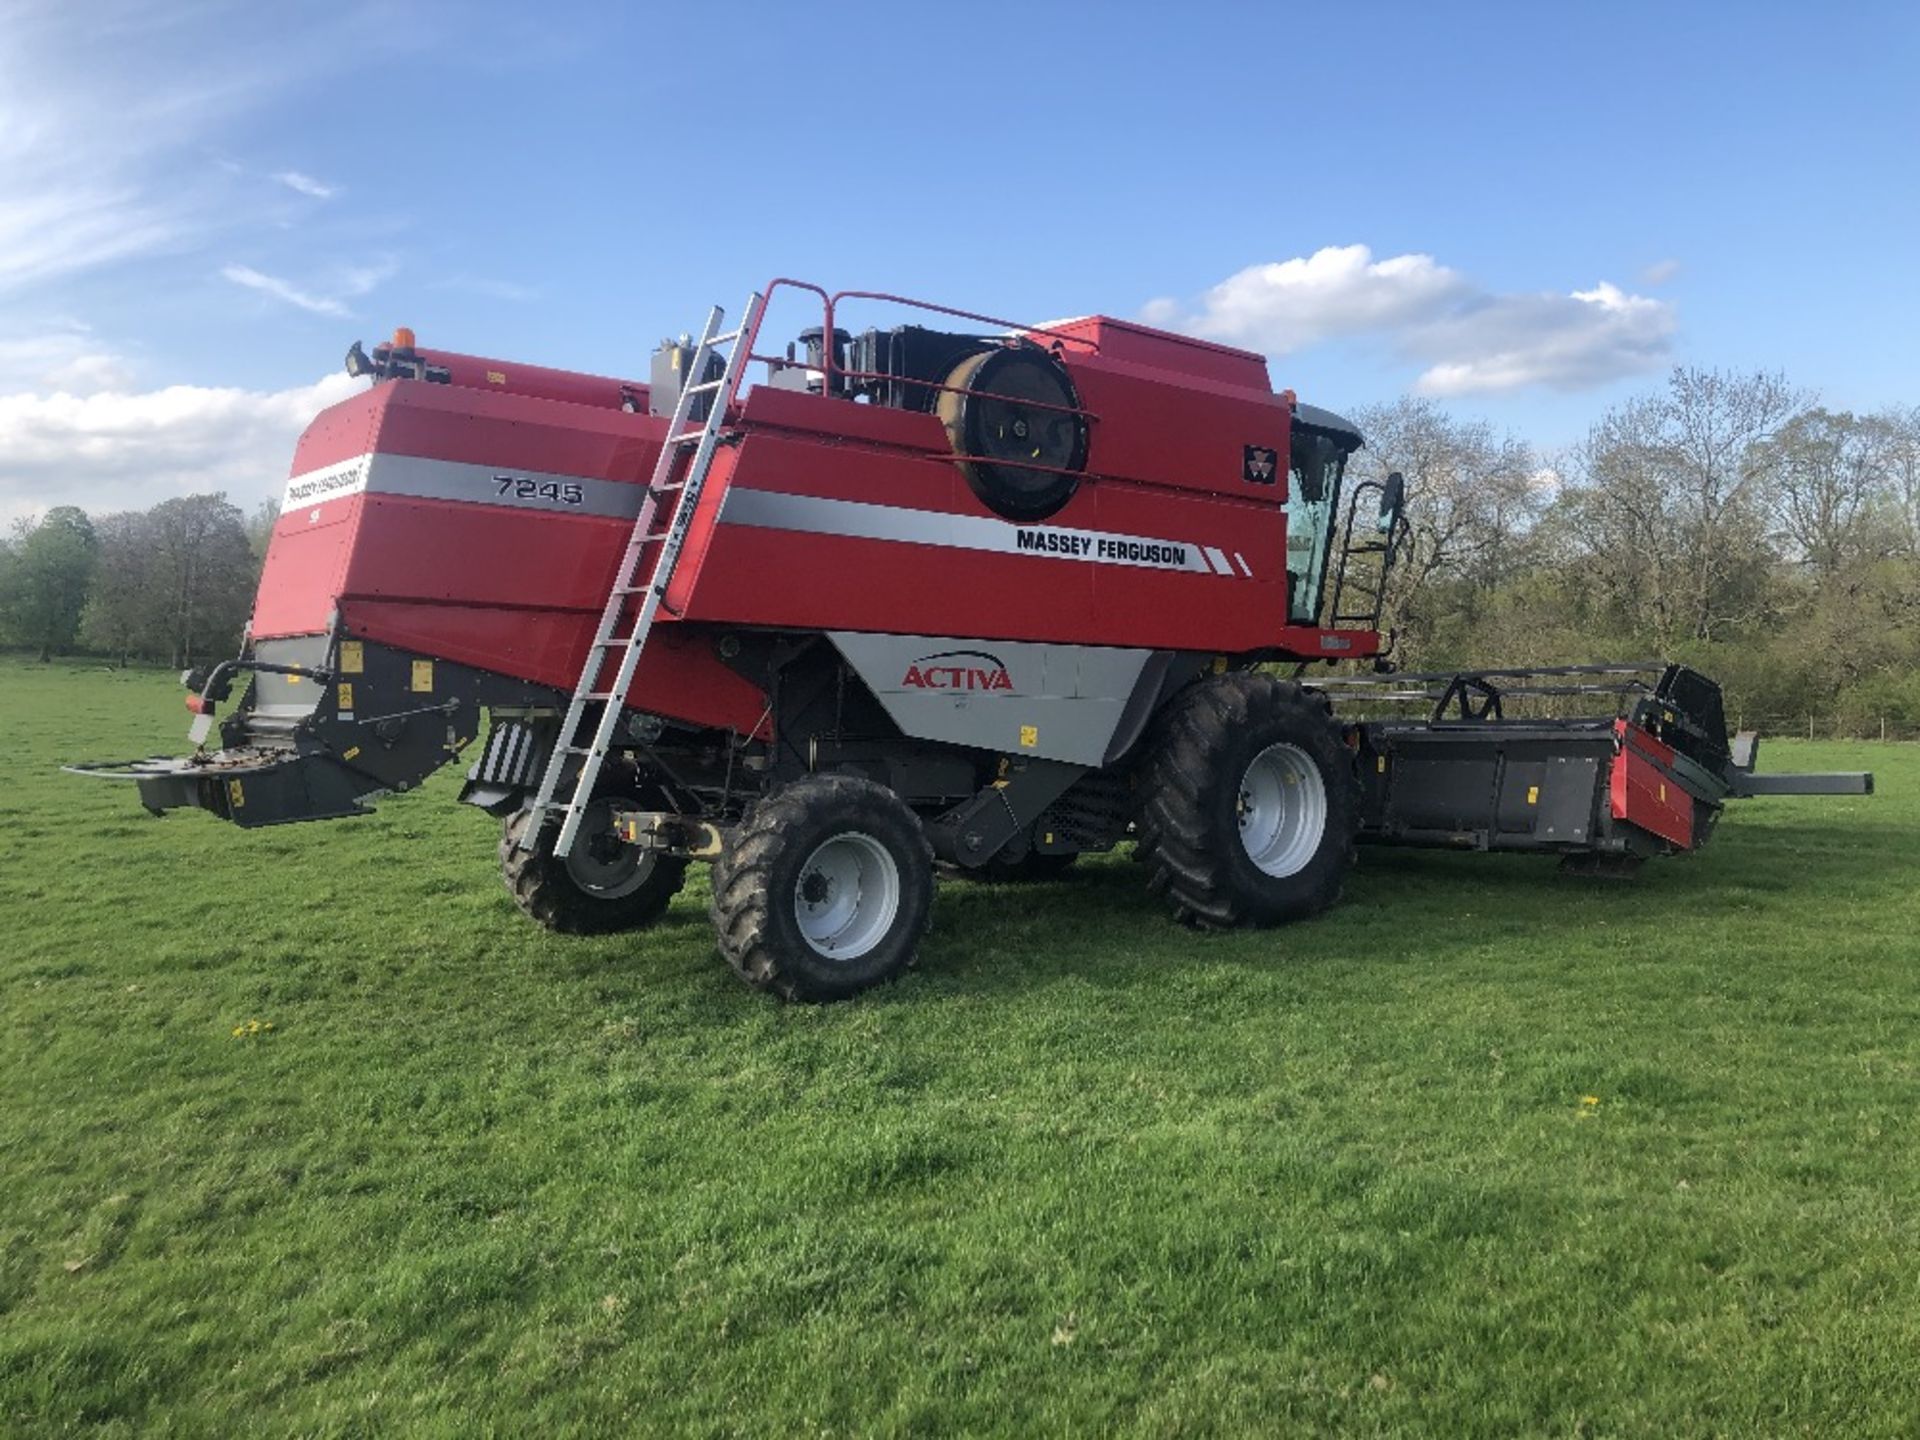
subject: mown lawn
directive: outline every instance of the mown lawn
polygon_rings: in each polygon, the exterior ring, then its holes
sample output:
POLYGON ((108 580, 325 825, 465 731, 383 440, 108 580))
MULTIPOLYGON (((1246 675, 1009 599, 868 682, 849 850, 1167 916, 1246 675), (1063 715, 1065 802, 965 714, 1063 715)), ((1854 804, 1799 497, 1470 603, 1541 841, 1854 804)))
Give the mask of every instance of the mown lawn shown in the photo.
POLYGON ((741 988, 712 953, 698 883, 654 933, 599 941, 550 938, 519 919, 494 875, 492 821, 452 802, 453 774, 363 820, 244 834, 197 815, 147 818, 127 789, 57 774, 57 762, 179 749, 186 716, 170 676, 0 663, 0 1167, 0 1432, 353 1434, 1416 1433, 1459 1435, 1910 1435, 1920 1429, 1920 749, 1776 743, 1771 767, 1873 767, 1879 795, 1747 803, 1702 856, 1651 866, 1630 886, 1564 879, 1542 860, 1366 852, 1341 909, 1287 932, 1198 938, 1172 927, 1120 857, 1035 889, 945 886, 918 974, 850 1006, 788 1009, 741 988))

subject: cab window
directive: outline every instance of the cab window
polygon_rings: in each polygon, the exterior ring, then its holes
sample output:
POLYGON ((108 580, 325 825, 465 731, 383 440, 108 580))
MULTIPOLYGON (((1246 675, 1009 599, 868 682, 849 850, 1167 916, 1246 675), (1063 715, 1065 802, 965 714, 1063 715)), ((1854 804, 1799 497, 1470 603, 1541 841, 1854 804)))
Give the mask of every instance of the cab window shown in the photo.
POLYGON ((1349 448, 1331 436, 1295 424, 1289 443, 1289 493, 1285 508, 1287 531, 1287 566, 1290 581, 1289 618, 1292 623, 1306 625, 1316 624, 1322 602, 1329 552, 1349 448))

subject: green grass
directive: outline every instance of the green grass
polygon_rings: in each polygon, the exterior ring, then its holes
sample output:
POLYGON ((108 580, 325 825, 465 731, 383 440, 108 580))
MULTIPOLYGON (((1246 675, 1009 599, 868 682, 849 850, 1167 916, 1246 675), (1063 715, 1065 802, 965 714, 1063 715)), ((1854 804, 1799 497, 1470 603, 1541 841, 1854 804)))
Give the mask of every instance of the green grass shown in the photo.
POLYGON ((897 986, 839 1008, 783 1007, 740 987, 712 953, 698 881, 654 932, 595 941, 547 937, 513 912, 493 870, 494 824, 452 801, 452 774, 362 820, 244 833, 194 814, 147 818, 128 789, 56 774, 56 762, 177 749, 186 717, 170 677, 0 663, 0 1432, 1004 1434, 1909 1435, 1920 1429, 1920 905, 1915 879, 1920 749, 1865 744, 1769 747, 1771 767, 1873 767, 1878 796, 1740 805, 1708 850, 1620 886, 1564 879, 1540 859, 1367 852, 1337 912, 1289 931, 1196 938, 1170 924, 1120 857, 1035 889, 945 886, 919 971, 897 986))

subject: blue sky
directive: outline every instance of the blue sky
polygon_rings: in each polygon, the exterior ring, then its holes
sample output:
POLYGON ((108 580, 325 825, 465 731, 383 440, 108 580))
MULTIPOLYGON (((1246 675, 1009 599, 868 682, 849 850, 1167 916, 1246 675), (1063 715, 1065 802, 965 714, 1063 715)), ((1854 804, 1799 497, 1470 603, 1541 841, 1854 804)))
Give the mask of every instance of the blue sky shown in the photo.
POLYGON ((1022 319, 1101 311, 1156 320, 1267 350, 1276 382, 1339 409, 1415 390, 1552 448, 1674 363, 1781 369, 1837 407, 1920 403, 1916 164, 1920 11, 1910 6, 1306 6, 1091 4, 614 6, 0 3, 0 518, 68 499, 103 509, 221 486, 246 503, 276 491, 303 417, 344 390, 332 375, 347 344, 409 323, 427 345, 610 373, 643 374, 652 344, 775 273, 926 296, 1022 319))

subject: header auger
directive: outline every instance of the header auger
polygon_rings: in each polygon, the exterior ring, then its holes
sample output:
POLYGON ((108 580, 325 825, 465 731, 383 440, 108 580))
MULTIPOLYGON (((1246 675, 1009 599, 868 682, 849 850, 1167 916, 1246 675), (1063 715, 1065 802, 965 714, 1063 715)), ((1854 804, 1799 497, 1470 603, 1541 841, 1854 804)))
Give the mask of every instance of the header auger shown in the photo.
POLYGON ((347 361, 371 387, 319 416, 300 439, 242 656, 189 679, 194 755, 85 769, 135 781, 149 810, 201 807, 244 827, 353 815, 478 746, 461 798, 502 819, 501 868, 516 905, 556 932, 607 932, 651 924, 697 862, 710 862, 718 947, 743 979, 792 999, 835 1000, 893 977, 912 962, 931 909, 935 868, 998 880, 1045 877, 1131 838, 1150 886, 1194 926, 1266 925, 1310 916, 1335 902, 1358 842, 1545 851, 1614 871, 1703 843, 1729 797, 1787 790, 1865 792, 1870 776, 1756 777, 1750 740, 1729 746, 1716 686, 1679 666, 1393 675, 1379 630, 1382 600, 1404 531, 1401 481, 1347 483, 1356 428, 1271 386, 1261 356, 1101 316, 1036 325, 782 280, 748 299, 732 332, 716 309, 701 337, 663 344, 644 383, 420 349, 410 332, 347 361), (1590 719, 1507 718, 1507 698, 1602 693, 1616 702, 1590 719), (775 354, 757 351, 773 299, 818 304, 818 319, 775 354), (928 323, 843 329, 853 304, 913 307, 928 323), (1378 673, 1327 675, 1320 663, 1370 660, 1378 673), (206 743, 240 676, 252 682, 206 743))

